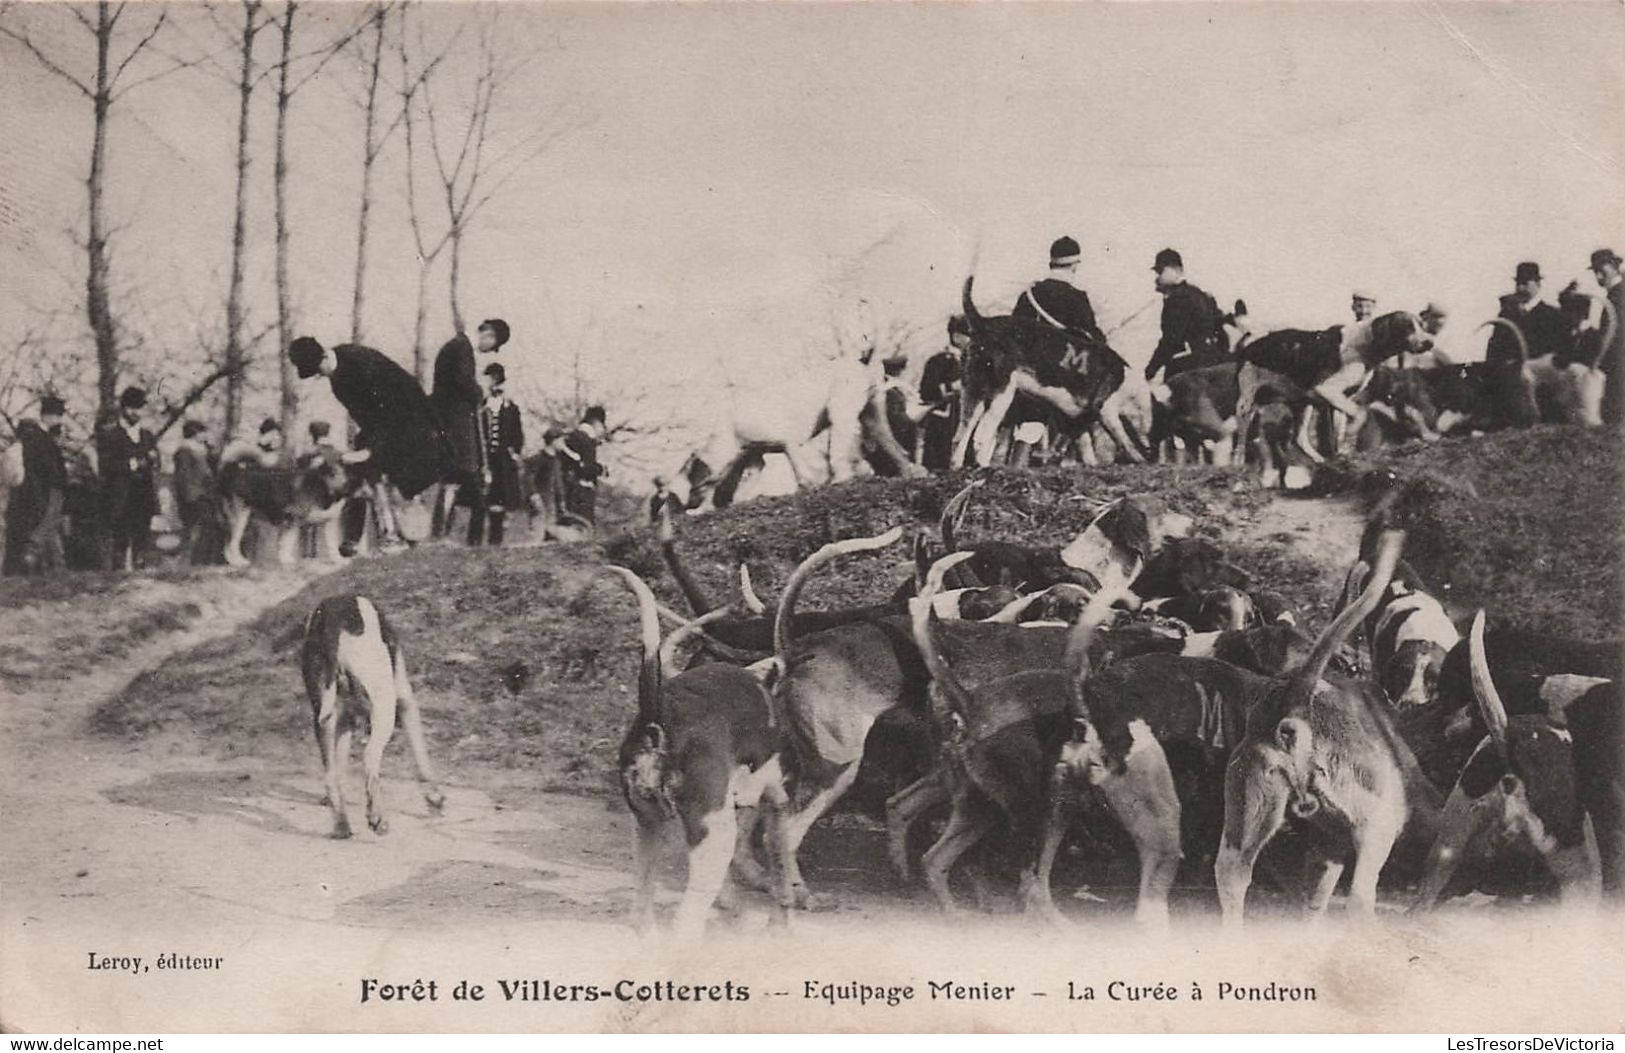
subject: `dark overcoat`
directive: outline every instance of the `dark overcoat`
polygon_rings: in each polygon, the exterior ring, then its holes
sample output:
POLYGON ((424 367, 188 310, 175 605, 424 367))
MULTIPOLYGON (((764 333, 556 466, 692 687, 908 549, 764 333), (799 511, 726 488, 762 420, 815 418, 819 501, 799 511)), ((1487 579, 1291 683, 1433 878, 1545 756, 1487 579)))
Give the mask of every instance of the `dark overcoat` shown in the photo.
POLYGON ((489 400, 480 406, 478 418, 481 432, 485 443, 484 462, 489 475, 486 497, 487 505, 513 510, 523 507, 524 501, 521 483, 521 467, 524 441, 521 416, 518 405, 503 397, 494 413, 489 400))
POLYGON ((156 482, 158 459, 155 438, 150 430, 142 427, 134 440, 119 421, 101 428, 97 440, 98 465, 102 480, 104 505, 111 522, 120 522, 136 514, 155 515, 160 511, 156 482))
POLYGON ((449 447, 434 408, 413 375, 379 351, 359 345, 343 344, 332 349, 338 363, 330 377, 333 393, 358 426, 357 444, 371 451, 371 469, 386 474, 405 497, 410 498, 445 478, 451 467, 449 447))
POLYGON ((454 471, 476 479, 480 470, 480 438, 476 419, 483 396, 476 374, 474 348, 465 334, 459 333, 441 348, 435 359, 431 399, 448 443, 454 471))
POLYGON ((56 495, 56 511, 59 516, 67 481, 64 458, 54 438, 37 421, 29 419, 18 423, 16 441, 21 444, 24 463, 24 483, 11 493, 6 512, 5 573, 15 573, 21 570, 23 557, 42 523, 51 512, 52 494, 56 495))

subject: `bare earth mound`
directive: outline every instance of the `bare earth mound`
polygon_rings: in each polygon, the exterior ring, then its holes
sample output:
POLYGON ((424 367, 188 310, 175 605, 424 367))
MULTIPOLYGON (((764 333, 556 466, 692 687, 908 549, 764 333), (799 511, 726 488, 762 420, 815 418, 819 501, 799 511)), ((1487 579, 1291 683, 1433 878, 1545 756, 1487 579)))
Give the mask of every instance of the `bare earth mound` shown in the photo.
MULTIPOLYGON (((615 745, 632 710, 636 655, 634 607, 627 592, 597 569, 607 559, 637 568, 671 606, 686 610, 660 563, 651 534, 636 530, 606 543, 486 552, 439 547, 358 563, 313 584, 237 633, 178 654, 137 679, 95 713, 94 726, 102 734, 132 738, 167 732, 195 736, 207 751, 264 754, 309 749, 309 715, 295 667, 301 621, 320 597, 352 590, 371 597, 402 631, 436 753, 452 765, 483 764, 524 772, 556 789, 607 790, 615 745)), ((1597 432, 1544 430, 1403 450, 1380 462, 1361 462, 1349 478, 1380 465, 1417 480, 1400 512, 1412 536, 1406 554, 1460 609, 1483 602, 1505 620, 1598 639, 1620 634, 1618 557, 1624 520, 1616 449, 1597 432)), ((1062 542, 1093 514, 1087 501, 1149 491, 1197 518, 1200 533, 1221 541, 1238 564, 1300 605, 1311 627, 1318 629, 1336 596, 1360 527, 1358 504, 1346 496, 1307 498, 1270 495, 1227 469, 1165 467, 986 473, 962 533, 968 538, 999 537, 1039 544, 1062 542)), ((759 590, 771 597, 800 558, 832 538, 877 533, 900 522, 934 526, 942 505, 970 475, 914 481, 870 479, 760 502, 684 522, 680 541, 687 561, 717 601, 735 595, 738 561, 749 560, 759 590)), ((810 608, 882 600, 911 570, 905 545, 882 554, 840 562, 814 580, 802 602, 810 608)))

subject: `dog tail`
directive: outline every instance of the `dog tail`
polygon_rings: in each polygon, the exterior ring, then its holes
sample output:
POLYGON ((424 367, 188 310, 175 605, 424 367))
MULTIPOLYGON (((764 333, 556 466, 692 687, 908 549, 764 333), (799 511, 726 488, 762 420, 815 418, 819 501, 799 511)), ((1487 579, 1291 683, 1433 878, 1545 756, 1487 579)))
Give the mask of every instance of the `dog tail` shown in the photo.
POLYGON ((983 484, 984 480, 977 480, 970 483, 953 496, 944 506, 939 522, 939 531, 945 552, 954 552, 958 547, 956 532, 963 519, 972 492, 983 484))
POLYGON ((702 615, 718 607, 706 595, 696 580, 691 576, 679 557, 675 543, 675 536, 670 507, 663 505, 661 510, 658 531, 658 538, 664 562, 695 615, 702 615))
POLYGON ((1327 627, 1316 641, 1308 659, 1294 677, 1298 691, 1307 697, 1324 673, 1330 659, 1343 645, 1355 627, 1366 620, 1376 608, 1393 575, 1405 536, 1404 531, 1384 531, 1381 536, 1370 575, 1357 599, 1340 613, 1327 627))
POLYGON ((982 328, 985 320, 976 307, 972 295, 974 275, 967 275, 962 291, 962 308, 968 326, 973 334, 982 328))
POLYGON ((791 644, 790 630, 795 604, 802 588, 813 570, 837 556, 853 553, 877 550, 895 543, 902 538, 902 527, 898 526, 878 536, 866 538, 856 538, 833 542, 822 547, 801 563, 791 575, 781 595, 774 623, 774 647, 781 661, 788 662, 791 644))
POLYGON ((638 698, 638 709, 640 725, 660 724, 662 676, 660 632, 656 600, 648 587, 637 574, 626 568, 610 565, 605 568, 619 575, 637 598, 639 607, 642 659, 640 667, 638 698))
POLYGON ((730 605, 706 613, 683 624, 669 634, 659 649, 659 665, 662 677, 667 678, 675 676, 683 670, 677 665, 677 650, 696 635, 703 635, 703 628, 712 622, 737 615, 739 612, 730 605))
POLYGON ((951 552, 933 564, 918 595, 909 601, 913 636, 929 674, 944 696, 950 710, 965 717, 970 711, 970 694, 943 658, 936 642, 933 625, 935 618, 933 607, 934 596, 941 590, 944 577, 952 567, 972 557, 972 552, 951 552))

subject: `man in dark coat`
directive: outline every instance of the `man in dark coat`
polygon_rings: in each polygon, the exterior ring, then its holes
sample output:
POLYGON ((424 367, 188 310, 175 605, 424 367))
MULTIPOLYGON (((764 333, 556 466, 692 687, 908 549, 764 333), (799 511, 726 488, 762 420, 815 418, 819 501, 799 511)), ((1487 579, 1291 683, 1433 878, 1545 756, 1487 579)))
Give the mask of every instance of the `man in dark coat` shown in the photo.
POLYGON ((11 492, 6 514, 4 563, 0 571, 7 575, 50 572, 62 568, 63 552, 61 532, 63 505, 67 483, 66 465, 57 438, 61 430, 65 408, 63 401, 55 395, 43 395, 40 400, 39 420, 25 419, 17 425, 15 441, 20 444, 24 471, 22 484, 11 492))
POLYGON ((482 445, 482 485, 473 502, 467 538, 470 547, 486 543, 495 546, 503 544, 506 512, 523 507, 521 480, 524 439, 519 407, 504 394, 505 368, 499 363, 490 363, 483 372, 487 394, 479 409, 478 419, 482 445))
POLYGON ((97 437, 98 462, 103 486, 103 506, 111 543, 107 563, 108 569, 140 568, 145 565, 151 538, 151 519, 159 510, 156 480, 159 459, 154 434, 140 422, 148 398, 144 389, 131 385, 120 394, 120 417, 101 429, 97 437))
POLYGON ((1526 346, 1528 360, 1558 353, 1566 341, 1567 325, 1558 309, 1540 299, 1542 277, 1538 263, 1522 262, 1516 266, 1514 292, 1500 298, 1498 317, 1511 323, 1523 336, 1523 345, 1505 325, 1495 325, 1486 352, 1486 365, 1495 418, 1500 426, 1526 427, 1538 423, 1538 409, 1532 388, 1523 374, 1526 346))
POLYGON ((563 451, 564 431, 550 425, 544 432, 542 448, 534 459, 533 485, 534 489, 532 531, 540 524, 543 539, 560 523, 559 513, 565 506, 565 490, 562 463, 565 459, 563 451))
POLYGON ((1107 339, 1099 327, 1087 293, 1074 285, 1081 256, 1080 245, 1069 236, 1063 236, 1052 243, 1050 250, 1049 277, 1035 283, 1021 294, 1011 312, 1014 317, 1029 321, 1040 321, 1088 340, 1104 344, 1107 339))
POLYGON ((383 482, 391 485, 409 500, 445 479, 451 468, 451 455, 434 408, 413 375, 378 350, 346 343, 329 349, 310 337, 300 337, 291 344, 288 355, 301 379, 327 375, 334 395, 358 426, 356 446, 365 456, 353 460, 365 461, 361 476, 373 483, 380 527, 387 537, 399 538, 383 482))
POLYGON ((1601 410, 1603 422, 1616 428, 1625 423, 1625 282, 1621 273, 1621 257, 1612 250, 1604 248, 1591 253, 1590 269, 1612 308, 1612 327, 1604 322, 1604 332, 1612 336, 1603 348, 1597 364, 1607 376, 1601 410))
POLYGON ((951 468, 953 438, 958 428, 960 408, 960 357, 970 344, 969 328, 963 316, 954 314, 948 321, 949 347, 933 355, 925 364, 920 385, 920 398, 930 409, 921 426, 921 443, 920 464, 931 472, 944 472, 951 468))
POLYGON ((208 564, 220 562, 220 553, 207 551, 206 543, 210 541, 211 527, 220 517, 217 486, 211 455, 203 438, 205 427, 200 421, 190 420, 182 425, 182 440, 174 453, 172 486, 178 515, 183 528, 182 549, 192 564, 208 564))
POLYGON ((598 446, 604 440, 606 429, 606 412, 602 406, 592 406, 587 409, 579 426, 565 438, 562 452, 566 502, 568 511, 590 525, 595 524, 595 506, 598 480, 607 472, 597 457, 598 446))
POLYGON ((1164 380, 1185 371, 1221 364, 1228 359, 1229 347, 1222 314, 1212 296, 1184 279, 1182 255, 1169 247, 1157 253, 1153 267, 1155 287, 1164 298, 1161 316, 1161 338, 1144 371, 1147 378, 1152 378, 1160 368, 1165 370, 1164 380))
MULTIPOLYGON (((449 527, 451 509, 457 500, 472 507, 476 502, 472 491, 480 486, 482 477, 481 446, 477 417, 484 395, 477 374, 475 346, 464 333, 458 333, 439 350, 434 363, 431 398, 451 450, 452 470, 436 502, 433 533, 441 537, 449 527), (458 495, 459 488, 467 488, 469 492, 458 495)), ((500 319, 487 319, 477 328, 476 341, 480 353, 496 353, 511 334, 507 323, 500 319)))

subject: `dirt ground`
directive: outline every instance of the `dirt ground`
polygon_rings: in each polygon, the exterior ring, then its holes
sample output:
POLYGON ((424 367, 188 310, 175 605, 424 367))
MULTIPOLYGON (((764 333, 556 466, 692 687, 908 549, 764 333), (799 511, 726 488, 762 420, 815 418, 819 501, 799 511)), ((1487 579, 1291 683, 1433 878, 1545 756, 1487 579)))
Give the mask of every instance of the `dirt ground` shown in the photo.
MULTIPOLYGON (((377 838, 359 822, 359 778, 349 780, 359 836, 333 842, 314 749, 306 738, 285 749, 230 748, 174 726, 127 738, 91 733, 91 717, 135 680, 176 656, 222 640, 313 583, 315 573, 259 570, 106 581, 31 596, 0 614, 0 748, 1 1022, 7 1030, 595 1029, 840 1027, 1102 1029, 1168 1026, 1151 1005, 1120 1003, 1013 1018, 976 1004, 839 1011, 798 996, 804 979, 1015 976, 1042 998, 1065 998, 1066 984, 1218 975, 1308 977, 1330 995, 1329 1004, 1191 1009, 1189 1029, 1443 1028, 1438 1001, 1395 979, 1382 963, 1407 960, 1413 976, 1464 998, 1463 1027, 1534 1027, 1531 1018, 1472 1001, 1500 946, 1539 946, 1561 922, 1530 913, 1484 928, 1481 911, 1461 906, 1425 924, 1353 936, 1338 929, 1310 943, 1294 928, 1277 943, 1225 944, 1202 893, 1176 903, 1176 943, 1148 945, 1120 919, 1132 877, 1073 896, 1064 908, 1092 924, 1089 938, 1031 931, 1008 915, 946 924, 920 894, 886 874, 880 831, 856 817, 838 818, 808 840, 807 875, 838 907, 795 918, 791 936, 762 939, 767 906, 753 897, 703 952, 634 939, 625 922, 630 895, 630 827, 617 801, 600 793, 560 792, 557 781, 513 763, 492 764, 442 755, 448 806, 433 818, 409 780, 386 780, 390 833, 377 838), (672 1005, 496 1005, 359 1003, 362 978, 401 980, 550 976, 568 982, 587 976, 740 978, 758 985, 754 1003, 699 1012, 672 1005), (157 966, 163 952, 222 959, 219 967, 178 973, 157 966), (90 968, 97 955, 142 957, 136 971, 90 968)), ((1263 501, 1226 529, 1300 554, 1328 568, 1321 588, 1334 589, 1358 542, 1360 511, 1345 499, 1263 501)), ((1620 975, 1618 932, 1581 920, 1566 939, 1573 955, 1542 973, 1548 1027, 1612 1031, 1625 1019, 1597 983, 1620 975)), ((254 696, 229 692, 213 702, 225 713, 254 696)))

